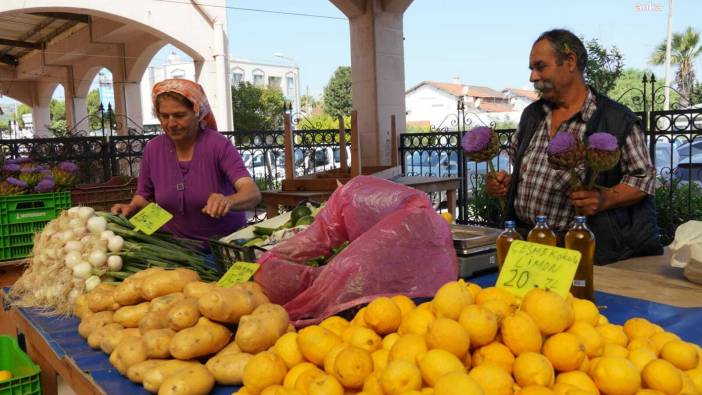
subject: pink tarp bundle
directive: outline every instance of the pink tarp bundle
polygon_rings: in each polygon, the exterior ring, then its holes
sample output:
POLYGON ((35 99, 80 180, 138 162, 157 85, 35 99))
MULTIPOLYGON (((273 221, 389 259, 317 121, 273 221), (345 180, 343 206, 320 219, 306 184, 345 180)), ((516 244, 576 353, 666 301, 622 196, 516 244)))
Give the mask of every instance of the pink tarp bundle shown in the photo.
POLYGON ((369 301, 379 296, 401 294, 411 297, 431 297, 443 283, 457 279, 457 261, 448 224, 434 211, 426 194, 411 188, 371 176, 357 176, 335 191, 309 228, 273 248, 259 259, 261 266, 254 279, 263 286, 272 302, 284 305, 296 327, 319 322, 328 316, 369 301), (323 255, 329 256, 331 248, 339 246, 346 240, 352 242, 325 266, 315 267, 304 265, 305 261, 323 255))

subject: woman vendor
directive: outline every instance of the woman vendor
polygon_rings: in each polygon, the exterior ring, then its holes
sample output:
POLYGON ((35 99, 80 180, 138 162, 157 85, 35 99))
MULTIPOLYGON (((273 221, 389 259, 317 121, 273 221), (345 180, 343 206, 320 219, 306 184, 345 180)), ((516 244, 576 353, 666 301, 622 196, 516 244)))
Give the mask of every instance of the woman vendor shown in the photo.
POLYGON ((230 234, 246 224, 245 210, 252 209, 261 201, 261 193, 246 168, 240 154, 227 137, 218 132, 215 120, 202 87, 194 82, 182 79, 171 79, 157 83, 152 90, 153 108, 165 133, 149 141, 144 150, 140 168, 137 190, 130 204, 117 204, 112 207, 112 213, 131 216, 153 201, 172 214, 173 218, 166 224, 165 229, 181 237, 206 241, 210 236, 230 234))

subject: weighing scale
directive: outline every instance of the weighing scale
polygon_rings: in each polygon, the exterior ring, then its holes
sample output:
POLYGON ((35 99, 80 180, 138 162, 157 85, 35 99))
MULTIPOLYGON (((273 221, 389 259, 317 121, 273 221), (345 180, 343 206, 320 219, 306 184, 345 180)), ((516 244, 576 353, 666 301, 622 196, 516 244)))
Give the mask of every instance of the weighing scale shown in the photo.
POLYGON ((453 224, 451 228, 454 245, 458 259, 459 271, 459 278, 466 278, 472 277, 483 272, 492 270, 497 268, 496 249, 496 240, 502 229, 498 229, 471 225, 461 225, 453 224))

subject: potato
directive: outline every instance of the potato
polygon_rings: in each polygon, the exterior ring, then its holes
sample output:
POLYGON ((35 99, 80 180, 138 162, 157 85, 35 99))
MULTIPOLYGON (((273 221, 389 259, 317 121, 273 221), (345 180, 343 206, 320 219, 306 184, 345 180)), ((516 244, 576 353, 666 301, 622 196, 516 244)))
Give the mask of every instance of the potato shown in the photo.
POLYGON ((214 377, 204 365, 200 364, 193 364, 185 368, 166 378, 161 385, 158 392, 159 395, 204 395, 209 393, 214 386, 215 381, 214 377))
POLYGON ((246 282, 233 284, 231 287, 234 288, 238 288, 253 292, 259 292, 265 294, 263 287, 259 284, 255 282, 251 281, 246 282))
POLYGON ((118 285, 114 290, 113 297, 116 302, 122 306, 128 306, 135 305, 143 301, 144 301, 139 290, 140 281, 131 279, 135 276, 131 276, 118 285))
POLYGON ((142 338, 146 346, 146 353, 148 358, 170 358, 170 353, 169 348, 172 337, 176 334, 173 330, 167 328, 163 329, 156 329, 148 331, 142 336, 142 338))
POLYGON ((87 294, 84 293, 77 297, 74 302, 74 315, 78 317, 81 321, 89 315, 93 313, 90 309, 88 305, 87 294))
POLYGON ((113 294, 114 294, 113 289, 101 288, 96 288, 87 294, 87 301, 89 309, 94 312, 107 311, 107 310, 112 311, 117 310, 120 306, 114 301, 113 294))
POLYGON ((241 385, 243 378, 243 371, 247 363, 253 356, 252 354, 244 353, 231 353, 222 355, 218 354, 207 361, 206 364, 207 369, 212 373, 217 383, 223 385, 241 385))
POLYGON ((144 334, 150 330, 168 328, 168 317, 166 312, 149 312, 143 317, 139 323, 139 327, 141 334, 144 334))
POLYGON ((144 374, 149 370, 165 363, 168 360, 162 359, 147 359, 147 360, 137 363, 129 367, 127 371, 127 376, 130 381, 141 384, 143 381, 144 374))
POLYGON ((197 299, 190 298, 186 298, 174 304, 168 312, 168 324, 170 328, 176 331, 194 326, 197 322, 201 315, 198 308, 198 303, 197 299))
POLYGON ((141 282, 140 291, 143 298, 147 300, 151 300, 157 297, 177 292, 181 292, 186 284, 191 282, 200 280, 199 276, 194 270, 178 268, 178 269, 154 273, 143 278, 141 282))
POLYGON ((113 320, 126 328, 134 328, 139 327, 139 323, 142 318, 146 315, 149 310, 150 306, 150 302, 144 302, 134 306, 124 306, 120 308, 114 313, 113 320))
POLYGON ((195 281, 187 284, 183 287, 183 292, 186 298, 193 298, 197 299, 204 294, 212 290, 213 286, 217 286, 213 283, 208 283, 200 281, 195 281))
POLYGON ((184 329, 176 333, 172 339, 170 345, 170 352, 173 357, 178 359, 185 360, 196 358, 207 355, 216 353, 229 343, 231 332, 228 328, 213 322, 202 316, 194 327, 184 329))
POLYGON ((148 391, 155 393, 159 391, 159 388, 166 378, 187 367, 193 364, 200 364, 197 362, 191 361, 169 360, 165 362, 145 371, 142 376, 142 383, 144 388, 148 391))
POLYGON ((244 315, 249 314, 255 309, 255 302, 248 291, 237 288, 227 288, 215 287, 212 291, 202 296, 198 300, 198 305, 201 314, 209 319, 220 322, 227 323, 238 323, 240 318, 244 315))
POLYGON ((266 295, 262 292, 254 291, 248 291, 254 301, 254 305, 257 306, 267 303, 270 303, 270 301, 266 295))
POLYGON ((123 326, 117 323, 113 322, 101 327, 95 330, 87 337, 87 341, 89 346, 94 349, 99 349, 102 339, 106 336, 111 336, 117 331, 123 329, 123 326))
POLYGON ((219 351, 216 355, 221 355, 239 353, 241 352, 241 350, 237 344, 233 341, 219 351))
POLYGON ((140 335, 138 329, 134 328, 126 328, 116 331, 112 332, 111 336, 104 336, 101 341, 99 346, 102 351, 107 354, 111 354, 116 347, 124 338, 132 336, 133 337, 139 337, 140 335))
POLYGON ((160 313, 167 313, 174 304, 184 299, 184 294, 181 292, 177 292, 155 298, 156 299, 151 300, 149 312, 160 313))
POLYGON ((87 317, 79 324, 78 331, 81 337, 87 338, 94 330, 113 322, 113 311, 101 311, 93 314, 87 317))
POLYGON ((146 348, 144 343, 140 337, 131 336, 127 336, 119 343, 111 354, 109 360, 112 365, 118 370, 121 375, 126 375, 129 367, 147 359, 146 354, 146 348))
POLYGON ((252 313, 241 318, 235 337, 235 341, 242 351, 255 354, 268 349, 287 331, 289 323, 289 318, 287 313, 283 307, 276 304, 266 303, 256 308, 252 313))

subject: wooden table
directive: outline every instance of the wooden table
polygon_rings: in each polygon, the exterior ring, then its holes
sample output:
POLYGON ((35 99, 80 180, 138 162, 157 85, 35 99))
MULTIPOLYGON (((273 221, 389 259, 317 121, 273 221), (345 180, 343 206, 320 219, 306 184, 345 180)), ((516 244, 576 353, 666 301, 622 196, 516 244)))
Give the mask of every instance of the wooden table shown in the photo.
MULTIPOLYGON (((305 201, 316 201, 321 202, 328 199, 334 191, 281 191, 270 190, 266 191, 262 191, 262 199, 269 219, 279 214, 279 205, 287 207, 294 207, 305 201)), ((432 177, 397 177, 389 180, 404 185, 429 193, 446 191, 447 200, 447 210, 455 216, 456 210, 456 192, 460 185, 460 178, 432 177)))
MULTIPOLYGON (((20 260, 2 261, 0 263, 0 289, 2 288, 11 286, 21 275, 27 262, 27 259, 18 259, 20 260)), ((10 313, 3 308, 0 308, 0 334, 9 335, 15 335, 15 328, 11 320, 10 313)), ((2 297, 0 294, 0 304, 2 301, 2 297)))

